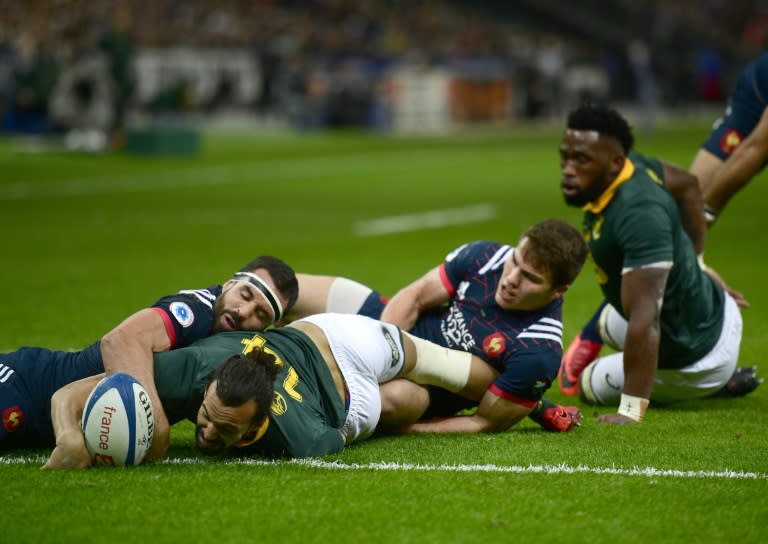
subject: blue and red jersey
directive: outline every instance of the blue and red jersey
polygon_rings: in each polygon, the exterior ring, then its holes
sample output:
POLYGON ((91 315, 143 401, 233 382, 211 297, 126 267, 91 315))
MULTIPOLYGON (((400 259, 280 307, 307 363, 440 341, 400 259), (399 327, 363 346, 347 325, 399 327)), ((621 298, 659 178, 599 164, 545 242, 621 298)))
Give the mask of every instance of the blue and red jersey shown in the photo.
MULTIPOLYGON (((450 253, 440 267, 440 277, 451 298, 446 305, 430 309, 422 313, 410 333, 443 346, 469 352, 480 357, 499 371, 501 375, 490 385, 490 391, 499 396, 528 407, 533 407, 551 385, 559 369, 562 353, 562 299, 558 298, 538 311, 512 311, 503 309, 495 302, 495 294, 502 276, 504 264, 514 251, 513 247, 495 242, 477 241, 460 247, 450 253)), ((372 293, 359 313, 378 319, 385 306, 379 293, 372 293)))
MULTIPOLYGON (((51 398, 54 392, 65 385, 80 379, 105 372, 100 347, 100 340, 80 351, 56 351, 34 347, 25 347, 13 352, 0 354, 0 414, 2 421, 0 428, 0 450, 24 447, 52 447, 55 441, 50 415, 51 398)), ((211 334, 214 322, 214 302, 223 290, 219 284, 204 289, 186 290, 160 299, 151 306, 162 317, 170 342, 170 349, 183 347, 211 334)))

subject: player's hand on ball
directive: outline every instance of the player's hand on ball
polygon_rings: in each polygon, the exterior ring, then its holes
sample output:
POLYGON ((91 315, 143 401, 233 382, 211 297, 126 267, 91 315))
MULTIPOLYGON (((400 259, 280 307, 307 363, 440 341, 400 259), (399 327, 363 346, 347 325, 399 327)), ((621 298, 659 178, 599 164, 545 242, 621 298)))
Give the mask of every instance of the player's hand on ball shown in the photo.
POLYGON ((639 422, 621 414, 615 413, 613 414, 604 414, 598 417, 597 422, 599 424, 628 425, 631 424, 633 425, 639 422))
POLYGON ((155 426, 151 445, 144 459, 145 462, 161 462, 165 457, 170 444, 170 426, 166 417, 159 418, 155 413, 155 426))
POLYGON ((47 462, 42 468, 48 470, 75 469, 81 469, 90 467, 91 463, 90 455, 86 448, 83 433, 78 429, 70 432, 66 432, 57 438, 57 442, 56 446, 47 462))

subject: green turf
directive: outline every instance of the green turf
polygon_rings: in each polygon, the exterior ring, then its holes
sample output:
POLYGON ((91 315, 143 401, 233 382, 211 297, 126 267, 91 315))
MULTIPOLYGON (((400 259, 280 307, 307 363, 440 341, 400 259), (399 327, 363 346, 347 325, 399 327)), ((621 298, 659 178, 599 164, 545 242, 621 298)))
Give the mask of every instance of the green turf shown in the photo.
MULTIPOLYGON (((558 129, 528 128, 436 138, 394 138, 350 133, 265 136, 207 136, 199 158, 146 158, 116 155, 20 154, 16 143, 0 139, 0 230, 2 234, 0 350, 35 344, 58 348, 82 347, 164 293, 221 282, 256 254, 275 253, 301 271, 347 275, 390 293, 440 262, 448 250, 473 238, 514 242, 524 227, 546 217, 562 217, 577 225, 580 212, 564 205, 558 189, 558 129), (372 237, 356 236, 357 223, 375 218, 476 204, 493 205, 497 216, 482 222, 372 237)), ((191 447, 192 427, 186 423, 174 429, 170 457, 176 464, 72 473, 39 472, 44 452, 26 452, 0 457, 0 492, 5 522, 0 542, 247 542, 468 542, 491 541, 590 542, 763 542, 768 524, 768 438, 761 421, 768 408, 768 385, 745 399, 688 402, 663 410, 652 410, 641 427, 597 427, 595 416, 608 410, 585 407, 585 423, 569 435, 549 434, 528 422, 499 435, 390 437, 370 440, 324 460, 362 466, 352 471, 300 465, 225 465, 197 455, 191 447), (381 463, 421 466, 384 470, 381 463), (460 472, 445 467, 488 465, 460 472), (655 473, 631 474, 633 468, 656 469, 655 473)), ((706 260, 746 294, 753 306, 744 312, 743 364, 758 364, 766 374, 761 355, 768 346, 768 299, 760 281, 768 275, 763 239, 768 228, 768 187, 760 178, 737 196, 709 237, 706 260)), ((705 122, 662 127, 652 138, 638 133, 638 149, 687 166, 708 128, 705 122)), ((568 295, 565 310, 566 337, 570 339, 600 299, 591 270, 586 269, 568 295)), ((551 399, 566 400, 553 390, 551 399)))

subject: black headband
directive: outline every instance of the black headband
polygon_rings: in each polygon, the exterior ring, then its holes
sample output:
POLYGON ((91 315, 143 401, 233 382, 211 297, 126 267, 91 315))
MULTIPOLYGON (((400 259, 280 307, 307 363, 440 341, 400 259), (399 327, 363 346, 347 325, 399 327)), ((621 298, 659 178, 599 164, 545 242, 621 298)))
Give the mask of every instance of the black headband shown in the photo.
POLYGON ((250 272, 238 272, 234 274, 233 279, 237 281, 246 281, 259 290, 272 308, 273 314, 273 323, 278 321, 281 319, 283 311, 281 303, 279 299, 271 288, 258 276, 250 272))

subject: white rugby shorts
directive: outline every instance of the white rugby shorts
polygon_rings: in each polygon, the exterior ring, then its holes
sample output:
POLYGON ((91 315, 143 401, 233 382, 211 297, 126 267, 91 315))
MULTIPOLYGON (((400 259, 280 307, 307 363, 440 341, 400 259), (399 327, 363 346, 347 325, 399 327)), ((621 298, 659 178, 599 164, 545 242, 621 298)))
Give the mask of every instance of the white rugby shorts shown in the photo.
MULTIPOLYGON (((679 369, 657 369, 651 400, 662 403, 706 397, 718 391, 725 386, 735 370, 737 365, 742 333, 742 318, 736 302, 726 293, 725 298, 723 327, 717 343, 701 360, 679 369)), ((582 389, 589 392, 595 403, 603 405, 618 405, 624 384, 623 353, 620 352, 598 358, 586 368, 582 375, 581 379, 589 382, 582 385, 582 389)), ((627 322, 609 304, 601 332, 604 339, 606 335, 622 347, 626 334, 627 322)))
POLYGON ((346 420, 340 431, 347 444, 364 439, 372 434, 379 420, 381 411, 381 401, 379 384, 391 380, 397 376, 403 368, 405 356, 400 329, 394 325, 358 315, 328 313, 309 316, 299 320, 312 323, 324 331, 332 352, 349 390, 350 404, 346 420))

